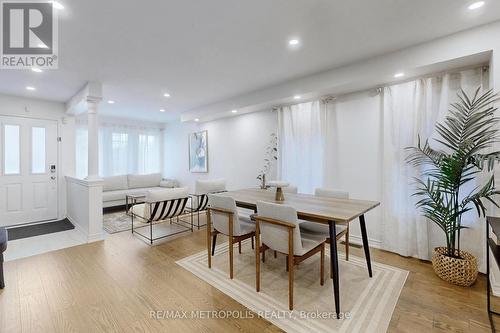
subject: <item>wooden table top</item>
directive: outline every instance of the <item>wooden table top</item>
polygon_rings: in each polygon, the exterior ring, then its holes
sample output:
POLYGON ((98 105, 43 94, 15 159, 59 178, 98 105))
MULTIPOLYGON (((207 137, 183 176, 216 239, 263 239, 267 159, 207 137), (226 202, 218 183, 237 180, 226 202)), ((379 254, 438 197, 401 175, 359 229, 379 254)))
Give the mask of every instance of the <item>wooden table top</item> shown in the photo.
POLYGON ((348 223, 369 211, 380 205, 379 202, 350 199, 341 199, 322 197, 306 194, 300 194, 284 193, 285 199, 282 203, 275 200, 275 190, 250 189, 237 190, 220 193, 218 195, 229 196, 234 198, 238 206, 255 210, 257 201, 263 201, 273 203, 289 205, 296 209, 300 219, 321 223, 328 223, 328 221, 334 221, 340 223, 348 223))

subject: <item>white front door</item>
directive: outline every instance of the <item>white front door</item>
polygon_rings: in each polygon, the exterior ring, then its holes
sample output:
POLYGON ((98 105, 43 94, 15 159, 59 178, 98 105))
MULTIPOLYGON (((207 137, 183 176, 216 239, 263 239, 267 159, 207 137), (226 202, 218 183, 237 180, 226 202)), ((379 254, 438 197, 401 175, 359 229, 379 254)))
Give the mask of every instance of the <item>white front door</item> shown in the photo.
POLYGON ((1 154, 0 173, 0 227, 56 219, 58 210, 57 149, 57 121, 17 117, 0 116, 0 150, 1 154))

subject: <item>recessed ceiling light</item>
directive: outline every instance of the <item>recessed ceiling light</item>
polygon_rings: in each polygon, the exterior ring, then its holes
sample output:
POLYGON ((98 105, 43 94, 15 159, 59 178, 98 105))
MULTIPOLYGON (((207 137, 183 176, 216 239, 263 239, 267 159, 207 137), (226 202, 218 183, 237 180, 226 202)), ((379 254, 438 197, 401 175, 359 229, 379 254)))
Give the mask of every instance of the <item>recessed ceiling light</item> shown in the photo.
POLYGON ((302 98, 300 95, 295 95, 293 98, 296 100, 298 100, 302 98))
POLYGON ((168 93, 164 93, 164 95, 163 96, 168 98, 169 96, 170 98, 170 94, 168 93))
POLYGON ((291 46, 295 46, 299 44, 301 42, 297 39, 290 39, 288 42, 289 45, 291 46))
POLYGON ((165 109, 161 109, 158 111, 162 112, 165 112, 165 109))
POLYGON ((55 1, 51 1, 52 4, 55 9, 59 9, 60 10, 64 9, 64 6, 60 3, 55 1))
POLYGON ((194 119, 195 122, 199 122, 199 119, 197 118, 194 119))
POLYGON ((108 104, 115 104, 115 101, 112 100, 108 100, 108 104))
POLYGON ((393 75, 395 76, 393 77, 398 78, 402 77, 406 74, 402 72, 399 72, 393 75))
POLYGON ((470 10, 474 10, 482 7, 486 4, 485 3, 484 1, 477 1, 479 2, 475 2, 470 5, 469 5, 468 9, 470 10))
POLYGON ((231 111, 233 114, 238 112, 238 110, 234 109, 231 111))
POLYGON ((31 91, 35 91, 36 89, 36 88, 31 86, 27 86, 26 89, 27 90, 31 91))
POLYGON ((43 70, 39 68, 35 67, 34 67, 30 69, 33 70, 31 71, 38 73, 44 72, 43 71, 43 70))

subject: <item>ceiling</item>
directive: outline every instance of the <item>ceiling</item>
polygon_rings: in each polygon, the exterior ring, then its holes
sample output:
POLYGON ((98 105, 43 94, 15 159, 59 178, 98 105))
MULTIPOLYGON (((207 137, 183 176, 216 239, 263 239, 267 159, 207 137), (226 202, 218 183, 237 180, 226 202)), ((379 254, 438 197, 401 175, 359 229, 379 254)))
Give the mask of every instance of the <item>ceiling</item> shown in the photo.
POLYGON ((15 70, 0 70, 0 93, 27 96, 62 102, 69 100, 88 81, 99 81, 103 84, 105 99, 117 101, 113 105, 102 103, 101 112, 107 115, 165 122, 180 118, 180 113, 254 90, 386 53, 500 19, 500 1, 488 0, 483 8, 471 12, 467 7, 472 1, 460 0, 421 0, 417 1, 389 0, 259 0, 245 1, 223 0, 167 0, 143 1, 117 0, 58 0, 66 8, 60 11, 59 32, 59 69, 38 73, 15 70), (300 38, 300 47, 290 48, 287 41, 291 38, 300 38), (28 85, 37 87, 36 91, 29 92, 24 89, 28 85), (171 98, 162 97, 165 92, 171 93, 171 98), (163 107, 167 112, 158 112, 163 107))

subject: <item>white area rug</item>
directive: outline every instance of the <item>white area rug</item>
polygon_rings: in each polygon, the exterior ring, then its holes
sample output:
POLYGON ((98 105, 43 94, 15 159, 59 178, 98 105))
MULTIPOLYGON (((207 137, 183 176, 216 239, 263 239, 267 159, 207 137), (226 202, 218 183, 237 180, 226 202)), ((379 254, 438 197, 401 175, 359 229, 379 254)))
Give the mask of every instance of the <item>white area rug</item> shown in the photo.
POLYGON ((206 282, 287 332, 386 332, 403 286, 408 275, 408 271, 372 261, 373 277, 369 278, 364 258, 350 256, 349 261, 345 261, 343 253, 339 253, 340 289, 341 310, 345 317, 341 320, 335 319, 332 281, 329 277, 329 263, 328 250, 325 260, 325 285, 320 287, 319 278, 319 255, 313 256, 295 268, 294 312, 288 311, 288 277, 285 267, 285 256, 279 254, 275 260, 270 250, 266 256, 266 263, 261 264, 261 290, 258 294, 255 290, 255 253, 251 248, 249 242, 245 242, 241 256, 235 248, 234 279, 229 280, 229 259, 227 243, 218 246, 212 261, 212 270, 207 267, 207 251, 201 252, 178 261, 178 264, 206 282))

